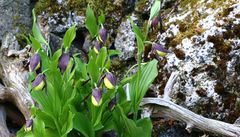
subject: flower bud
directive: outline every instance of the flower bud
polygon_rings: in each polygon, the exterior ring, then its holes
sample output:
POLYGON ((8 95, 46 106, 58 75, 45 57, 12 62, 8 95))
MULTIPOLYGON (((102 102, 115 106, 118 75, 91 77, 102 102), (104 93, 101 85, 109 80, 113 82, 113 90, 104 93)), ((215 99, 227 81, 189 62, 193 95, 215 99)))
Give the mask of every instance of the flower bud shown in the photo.
POLYGON ((109 89, 113 89, 116 85, 117 81, 115 76, 111 73, 110 72, 106 74, 104 79, 104 83, 107 88, 109 89))
POLYGON ((99 41, 98 40, 95 44, 94 48, 93 48, 96 54, 98 54, 100 50, 102 47, 101 43, 99 41))
POLYGON ((30 119, 26 120, 24 131, 25 130, 27 132, 31 131, 32 130, 33 120, 34 119, 30 119))
POLYGON ((91 100, 94 106, 100 106, 102 102, 102 93, 100 89, 98 88, 96 88, 92 90, 92 93, 91 100))
POLYGON ((105 28, 103 26, 99 31, 99 37, 98 35, 99 40, 103 43, 106 43, 107 37, 107 32, 105 28))
POLYGON ((165 49, 164 47, 163 49, 163 46, 159 44, 155 44, 152 48, 154 52, 155 52, 160 56, 162 57, 166 56, 167 53, 170 53, 170 51, 165 49))
POLYGON ((45 85, 44 80, 44 75, 43 74, 39 74, 32 83, 32 89, 35 90, 42 90, 42 89, 44 86, 45 85))
POLYGON ((159 21, 159 17, 158 16, 154 17, 154 18, 151 22, 151 28, 153 29, 157 26, 159 21))
POLYGON ((35 54, 31 57, 29 67, 30 65, 30 71, 34 71, 40 68, 40 55, 39 54, 35 54))
POLYGON ((115 97, 112 99, 111 100, 108 104, 108 107, 111 112, 113 110, 115 106, 117 101, 116 97, 115 97))
POLYGON ((61 72, 63 73, 66 69, 69 63, 70 59, 70 54, 68 53, 63 53, 59 59, 58 61, 58 65, 60 69, 61 72))

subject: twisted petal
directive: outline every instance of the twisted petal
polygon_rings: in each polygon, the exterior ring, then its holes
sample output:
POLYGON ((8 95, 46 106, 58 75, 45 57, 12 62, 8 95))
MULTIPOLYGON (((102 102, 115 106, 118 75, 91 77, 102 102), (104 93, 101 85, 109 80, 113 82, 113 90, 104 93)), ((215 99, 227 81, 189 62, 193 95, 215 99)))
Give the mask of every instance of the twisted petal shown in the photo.
POLYGON ((68 65, 70 58, 70 54, 68 53, 63 53, 59 59, 58 64, 59 67, 62 73, 65 71, 68 65))
POLYGON ((40 68, 40 55, 39 54, 35 54, 31 57, 29 67, 30 65, 30 71, 32 71, 36 70, 40 68))
POLYGON ((107 88, 109 89, 113 89, 116 85, 117 81, 115 76, 111 73, 110 72, 106 74, 104 79, 104 83, 107 88))
POLYGON ((91 100, 94 106, 100 106, 102 102, 102 93, 100 89, 99 88, 95 88, 94 90, 93 88, 91 100))

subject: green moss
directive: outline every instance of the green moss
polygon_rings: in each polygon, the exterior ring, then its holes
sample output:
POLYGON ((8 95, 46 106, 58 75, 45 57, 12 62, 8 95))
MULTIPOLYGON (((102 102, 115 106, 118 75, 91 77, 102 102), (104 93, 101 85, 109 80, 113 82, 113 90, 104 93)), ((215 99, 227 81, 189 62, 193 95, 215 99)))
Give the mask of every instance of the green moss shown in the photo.
POLYGON ((35 8, 35 10, 37 14, 39 14, 44 11, 50 14, 52 14, 59 11, 60 10, 58 5, 57 2, 58 1, 46 0, 40 0, 36 3, 35 8))
POLYGON ((199 1, 197 0, 182 0, 180 4, 181 7, 185 7, 189 5, 192 7, 199 1))
POLYGON ((51 16, 55 13, 61 12, 61 13, 65 14, 69 11, 73 11, 77 13, 77 15, 85 15, 86 8, 88 4, 89 4, 94 11, 97 16, 101 14, 103 12, 106 16, 106 21, 108 25, 111 25, 107 28, 112 28, 114 26, 118 26, 120 22, 120 21, 115 19, 114 17, 121 17, 123 8, 124 7, 120 6, 122 2, 122 0, 118 0, 113 3, 112 1, 106 0, 66 0, 64 4, 58 4, 56 0, 40 0, 36 3, 35 7, 36 13, 39 14, 43 12, 44 11, 50 15, 51 16), (117 4, 115 3, 119 3, 119 5, 117 4))
POLYGON ((149 1, 147 0, 141 0, 137 2, 135 6, 135 10, 139 12, 143 10, 146 6, 146 3, 149 1))

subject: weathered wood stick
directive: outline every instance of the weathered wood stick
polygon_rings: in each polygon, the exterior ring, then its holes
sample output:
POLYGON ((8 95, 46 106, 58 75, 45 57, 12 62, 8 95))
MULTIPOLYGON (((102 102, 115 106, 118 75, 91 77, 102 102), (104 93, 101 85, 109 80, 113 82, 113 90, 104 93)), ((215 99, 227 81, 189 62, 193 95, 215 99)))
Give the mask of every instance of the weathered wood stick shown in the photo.
POLYGON ((174 82, 175 84, 177 77, 178 79, 179 72, 173 72, 168 80, 168 81, 164 89, 164 93, 163 98, 166 100, 170 100, 170 95, 172 91, 172 89, 174 85, 174 82))
POLYGON ((143 110, 147 112, 151 112, 151 114, 147 114, 152 116, 153 117, 158 117, 159 115, 160 114, 167 117, 184 122, 187 124, 186 129, 190 133, 194 127, 203 131, 206 131, 217 134, 222 135, 234 137, 240 137, 240 127, 236 126, 237 125, 227 123, 220 121, 207 118, 206 118, 191 111, 185 108, 174 103, 170 100, 170 95, 172 91, 172 89, 175 83, 179 73, 177 72, 173 72, 170 77, 168 81, 164 90, 164 94, 163 98, 144 98, 141 103, 142 106, 145 106, 143 110))
POLYGON ((187 124, 186 131, 187 129, 190 133, 193 127, 201 130, 206 131, 217 134, 222 135, 234 137, 240 137, 240 127, 236 126, 237 125, 227 123, 220 121, 207 118, 204 117, 200 115, 196 114, 189 110, 172 102, 168 100, 165 100, 161 98, 144 98, 141 103, 142 106, 147 105, 154 105, 153 108, 154 109, 152 114, 155 113, 154 115, 161 113, 162 114, 167 117, 184 122, 187 124))

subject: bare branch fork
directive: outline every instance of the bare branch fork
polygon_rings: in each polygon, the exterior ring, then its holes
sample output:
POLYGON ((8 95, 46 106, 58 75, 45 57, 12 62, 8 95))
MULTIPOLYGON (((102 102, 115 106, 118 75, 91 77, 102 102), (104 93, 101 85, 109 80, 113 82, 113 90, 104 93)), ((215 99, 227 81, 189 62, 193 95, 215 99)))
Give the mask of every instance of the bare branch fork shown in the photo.
POLYGON ((187 124, 186 129, 189 132, 191 132, 193 128, 199 129, 203 131, 207 131, 213 133, 221 135, 235 137, 239 137, 240 135, 240 127, 234 124, 231 124, 220 121, 207 118, 206 118, 191 111, 170 101, 170 97, 169 96, 175 83, 176 79, 178 76, 178 72, 173 72, 175 73, 172 73, 168 81, 164 90, 164 94, 163 98, 144 98, 141 103, 141 104, 145 109, 143 110, 150 110, 152 116, 155 117, 159 117, 159 114, 163 115, 170 118, 184 122, 187 124))

